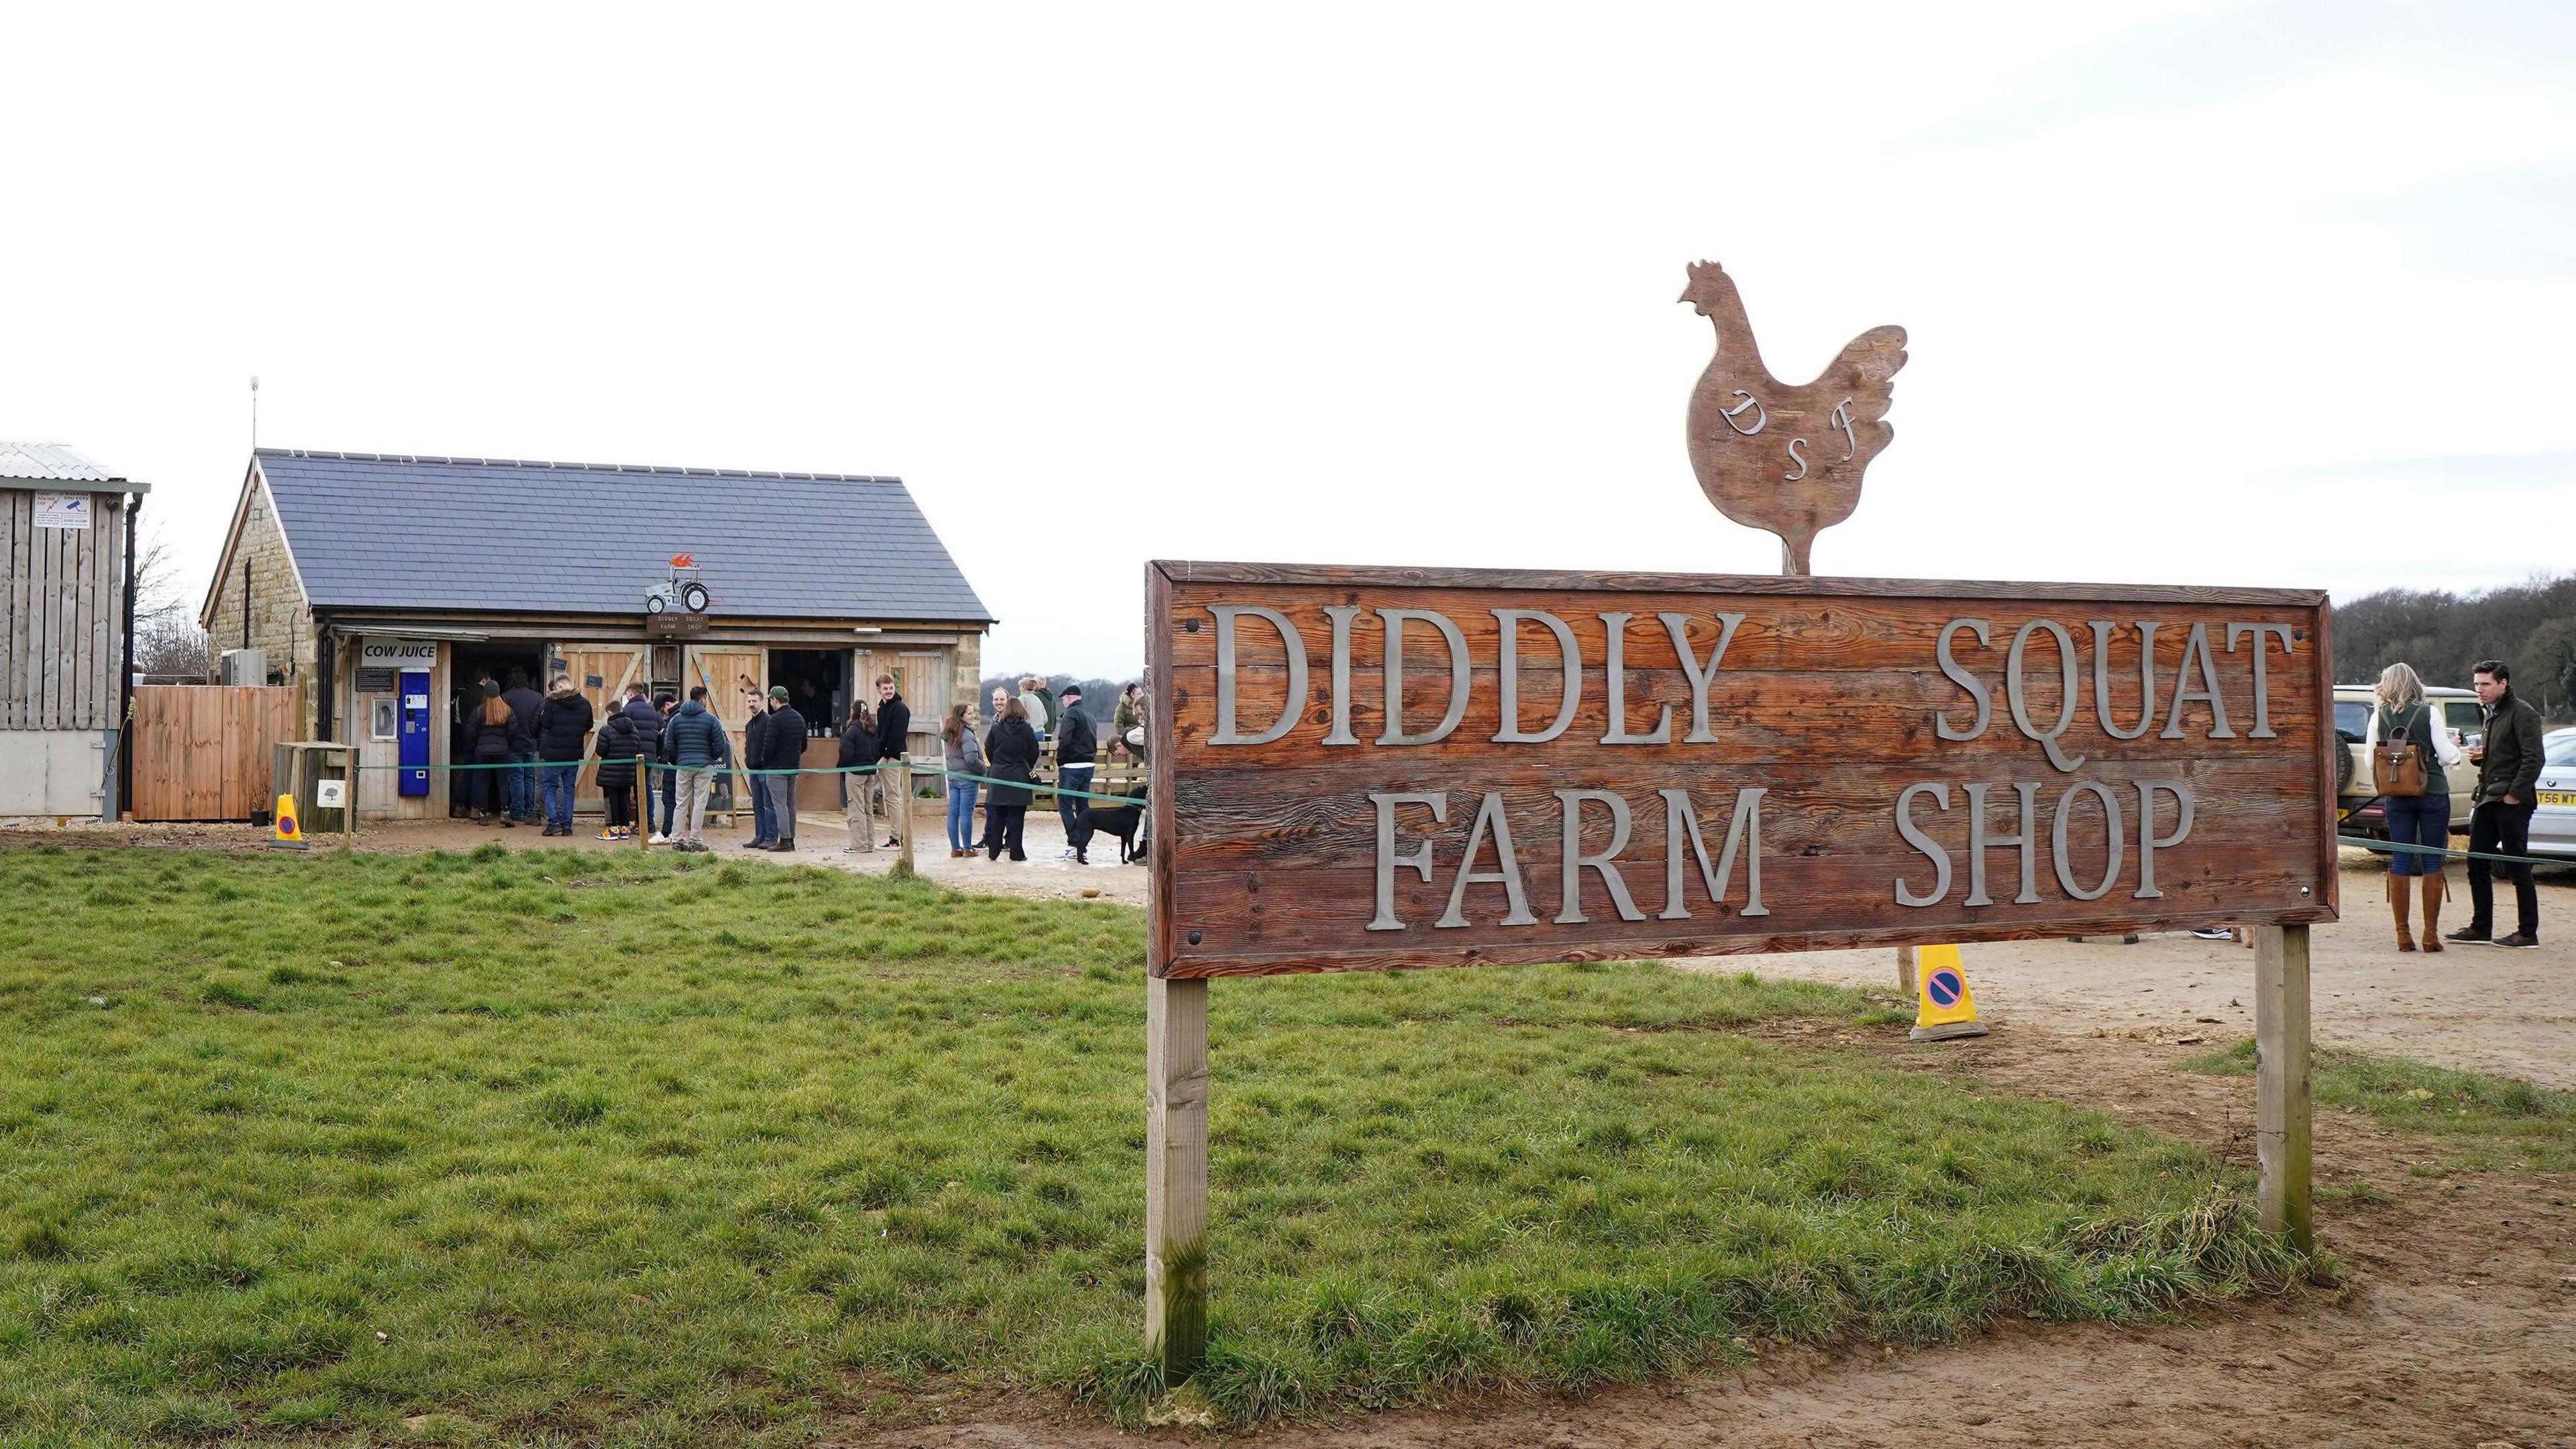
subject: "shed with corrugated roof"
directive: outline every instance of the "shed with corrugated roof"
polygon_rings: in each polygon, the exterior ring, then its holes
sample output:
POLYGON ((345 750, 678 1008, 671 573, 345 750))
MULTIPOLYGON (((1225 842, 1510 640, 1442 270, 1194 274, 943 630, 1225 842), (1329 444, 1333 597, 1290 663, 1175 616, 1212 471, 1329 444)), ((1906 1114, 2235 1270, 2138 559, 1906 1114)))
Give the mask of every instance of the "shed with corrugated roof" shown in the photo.
POLYGON ((0 819, 113 819, 117 810, 117 763, 130 679, 135 521, 147 488, 59 443, 0 443, 0 631, 0 819))

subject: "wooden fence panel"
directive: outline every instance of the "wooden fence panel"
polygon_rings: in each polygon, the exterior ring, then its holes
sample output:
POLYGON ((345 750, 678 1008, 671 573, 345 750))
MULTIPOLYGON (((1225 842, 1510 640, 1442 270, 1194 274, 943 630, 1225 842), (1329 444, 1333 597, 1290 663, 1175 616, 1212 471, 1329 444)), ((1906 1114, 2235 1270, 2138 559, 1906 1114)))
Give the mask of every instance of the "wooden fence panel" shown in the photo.
POLYGON ((133 725, 133 810, 138 820, 244 820, 273 804, 271 745, 296 738, 298 695, 294 687, 208 686, 142 686, 135 691, 133 725))

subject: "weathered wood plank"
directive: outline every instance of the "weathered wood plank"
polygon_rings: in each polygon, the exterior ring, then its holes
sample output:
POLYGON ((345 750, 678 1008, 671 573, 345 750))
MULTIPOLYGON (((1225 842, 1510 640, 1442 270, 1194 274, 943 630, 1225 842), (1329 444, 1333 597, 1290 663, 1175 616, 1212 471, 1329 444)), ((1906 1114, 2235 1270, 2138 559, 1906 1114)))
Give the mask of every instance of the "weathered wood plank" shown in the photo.
MULTIPOLYGON (((1912 583, 1881 597, 1766 580, 1655 580, 1656 594, 1621 594, 1566 575, 1480 575, 1409 589, 1417 571, 1328 570, 1329 583, 1208 582, 1193 564, 1148 569, 1156 750, 1155 969, 1173 975, 1778 949, 1784 946, 2031 938, 2231 921, 2331 919, 2332 828, 2316 797, 2330 764, 2321 596, 2293 591, 2094 590, 1912 583), (1685 791, 1712 863, 1723 853, 1739 790, 1760 789, 1765 915, 1663 920, 1670 867, 1665 791, 1685 791), (1546 609, 1563 623, 1583 664, 1567 728, 1553 733, 1567 674, 1546 621, 1518 625, 1517 700, 1504 701, 1500 610, 1546 609), (1461 640, 1461 666, 1430 621, 1407 626, 1398 731, 1386 729, 1383 610, 1440 611, 1461 640), (1986 794, 1990 899, 1973 908, 1968 786, 1986 794), (2034 792, 2034 900, 2021 900, 2019 831, 2019 786, 2034 792), (1495 816, 1509 828, 1523 904, 1496 880, 1457 881, 1500 871, 1495 816), (2156 802, 2155 893, 2146 894, 2140 803, 2156 802), (2153 709, 2142 708, 2140 620, 2155 622, 2153 709), (1571 846, 1565 838, 1566 791, 1604 792, 1628 813, 1624 840, 1610 798, 1580 795, 1571 846), (1220 670, 1221 608, 1276 611, 1241 618, 1220 670), (1626 614, 1614 707, 1609 615, 1626 614), (1563 901, 1569 849, 1578 863, 1572 912, 1563 901), (1677 615, 1692 657, 1680 656, 1664 613, 1677 615), (1961 617, 1986 620, 1985 641, 1949 625, 1961 617), (2106 834, 2105 799, 2121 816, 2117 849, 2106 834), (1611 869, 1632 899, 1626 920, 1609 885, 1611 869), (1304 659, 1290 658, 1278 621, 1295 632, 1304 659)), ((1685 897, 1700 893, 1696 851, 1684 849, 1685 897)))

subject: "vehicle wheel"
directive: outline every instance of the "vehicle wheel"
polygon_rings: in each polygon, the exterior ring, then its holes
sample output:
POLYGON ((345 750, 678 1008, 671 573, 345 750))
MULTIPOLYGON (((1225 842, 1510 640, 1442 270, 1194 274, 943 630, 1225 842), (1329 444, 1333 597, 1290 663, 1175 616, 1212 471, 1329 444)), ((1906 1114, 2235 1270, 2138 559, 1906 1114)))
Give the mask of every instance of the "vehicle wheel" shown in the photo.
POLYGON ((665 611, 666 603, 661 595, 648 595, 644 611, 649 615, 657 615, 665 611))
POLYGON ((703 586, 694 581, 683 586, 681 597, 683 604, 691 613, 705 613, 709 603, 709 596, 703 586))
POLYGON ((2338 795, 2345 793, 2351 786, 2355 776, 2355 767, 2351 751, 2338 733, 2335 755, 2335 790, 2338 795))

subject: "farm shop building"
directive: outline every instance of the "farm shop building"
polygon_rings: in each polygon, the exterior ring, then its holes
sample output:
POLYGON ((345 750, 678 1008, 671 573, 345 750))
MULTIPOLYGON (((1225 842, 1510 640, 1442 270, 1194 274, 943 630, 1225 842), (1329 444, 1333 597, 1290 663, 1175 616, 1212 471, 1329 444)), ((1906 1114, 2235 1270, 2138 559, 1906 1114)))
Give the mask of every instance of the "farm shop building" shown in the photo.
MULTIPOLYGON (((448 814, 452 778, 434 768, 471 755, 459 736, 479 680, 524 671, 538 689, 563 674, 601 710, 632 682, 681 697, 701 683, 739 745, 747 712, 741 684, 786 686, 814 732, 828 730, 879 673, 893 674, 912 709, 912 755, 937 757, 936 730, 951 701, 973 701, 988 613, 899 478, 588 465, 261 449, 254 453, 201 620, 216 650, 265 649, 271 679, 300 689, 303 737, 360 744, 365 764, 362 812, 413 818, 448 814), (711 601, 702 615, 676 600, 648 615, 647 596, 672 585, 676 556, 689 555, 711 601)), ((836 780, 813 775, 801 787, 815 806, 837 805, 836 780)), ((838 754, 833 736, 814 734, 806 761, 828 767, 838 754)))

